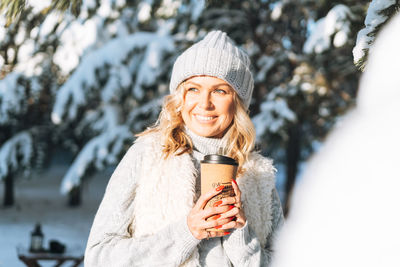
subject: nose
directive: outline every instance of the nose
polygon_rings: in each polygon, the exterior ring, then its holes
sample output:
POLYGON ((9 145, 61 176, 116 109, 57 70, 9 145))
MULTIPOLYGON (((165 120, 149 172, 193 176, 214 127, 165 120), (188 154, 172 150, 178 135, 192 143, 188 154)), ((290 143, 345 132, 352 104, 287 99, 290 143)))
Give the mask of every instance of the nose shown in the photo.
POLYGON ((206 92, 204 92, 198 97, 200 98, 198 102, 199 107, 203 108, 204 109, 208 109, 212 108, 212 101, 210 93, 206 92))

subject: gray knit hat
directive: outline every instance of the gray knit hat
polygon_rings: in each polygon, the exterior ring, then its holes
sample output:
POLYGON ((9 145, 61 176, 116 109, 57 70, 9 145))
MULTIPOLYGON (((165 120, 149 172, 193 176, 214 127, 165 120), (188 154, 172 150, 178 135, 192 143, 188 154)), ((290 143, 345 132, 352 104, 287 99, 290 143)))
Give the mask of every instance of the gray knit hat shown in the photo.
POLYGON ((246 53, 236 46, 233 41, 229 38, 225 32, 219 31, 211 31, 206 35, 204 39, 196 43, 190 47, 179 56, 174 64, 171 77, 170 86, 170 91, 172 94, 183 81, 191 77, 199 75, 206 75, 219 78, 230 84, 237 93, 247 108, 249 107, 254 84, 253 78, 249 68, 250 66, 250 60, 246 53))

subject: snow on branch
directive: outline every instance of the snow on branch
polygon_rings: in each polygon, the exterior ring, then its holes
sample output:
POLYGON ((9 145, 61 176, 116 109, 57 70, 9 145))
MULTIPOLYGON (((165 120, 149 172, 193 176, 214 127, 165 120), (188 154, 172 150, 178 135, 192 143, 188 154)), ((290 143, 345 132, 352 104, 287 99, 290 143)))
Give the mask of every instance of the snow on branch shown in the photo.
MULTIPOLYGON (((399 91, 400 78, 398 68, 393 64, 400 61, 400 13, 398 13, 383 27, 371 48, 368 63, 365 68, 365 71, 361 80, 359 90, 357 97, 357 109, 365 115, 375 115, 378 111, 389 110, 390 106, 395 107, 399 110, 400 90, 399 91)), ((389 123, 389 117, 382 117, 379 123, 389 123)), ((393 123, 392 129, 396 128, 400 130, 400 123, 393 123)), ((400 113, 387 113, 396 118, 400 113)), ((374 127, 380 128, 380 125, 375 124, 374 127)))
POLYGON ((193 21, 197 21, 201 14, 205 8, 206 4, 206 1, 204 0, 191 0, 190 3, 192 6, 192 8, 189 8, 192 10, 191 15, 191 20, 193 21))
POLYGON ((367 55, 370 47, 373 42, 375 37, 373 33, 377 31, 377 28, 386 22, 390 18, 383 11, 397 4, 398 5, 396 0, 373 0, 370 4, 368 8, 367 14, 364 23, 366 27, 358 32, 357 37, 356 45, 353 49, 353 55, 355 64, 362 67, 365 64, 362 62, 367 55))
POLYGON ((85 116, 81 121, 75 131, 79 134, 89 128, 90 130, 101 133, 99 135, 93 138, 82 148, 64 177, 61 186, 61 192, 65 194, 69 192, 74 187, 80 185, 82 178, 89 173, 89 171, 93 169, 98 170, 104 169, 105 165, 115 164, 119 160, 119 156, 124 150, 124 143, 134 140, 132 134, 128 126, 118 124, 120 109, 117 105, 105 104, 98 109, 91 112, 86 112, 85 116))
POLYGON ((54 63, 58 65, 63 73, 66 75, 78 66, 80 57, 84 54, 85 50, 90 48, 90 46, 94 46, 98 39, 98 27, 96 23, 100 24, 99 20, 96 16, 95 18, 89 19, 83 22, 77 21, 72 21, 61 25, 66 27, 59 33, 58 40, 62 45, 58 47, 54 55, 54 63))
POLYGON ((296 121, 297 117, 295 113, 289 108, 286 102, 283 98, 275 97, 275 95, 272 91, 271 93, 265 102, 262 103, 260 107, 261 111, 256 115, 252 119, 255 126, 257 135, 257 139, 260 139, 266 132, 277 133, 286 125, 287 121, 292 122, 296 121))
POLYGON ((89 95, 93 94, 95 89, 100 87, 99 81, 96 74, 100 69, 110 65, 118 70, 110 73, 111 77, 107 77, 108 82, 106 87, 101 89, 103 92, 101 96, 105 102, 110 101, 112 93, 131 83, 130 76, 136 76, 133 87, 133 96, 139 99, 143 97, 144 93, 142 87, 156 83, 164 53, 174 50, 174 43, 171 37, 167 34, 144 32, 139 32, 128 36, 115 39, 109 42, 103 47, 84 56, 81 63, 69 79, 60 89, 57 93, 55 103, 52 114, 52 121, 56 124, 60 123, 64 120, 75 120, 79 108, 87 104, 89 95), (123 65, 130 53, 139 49, 145 50, 142 60, 133 68, 136 73, 132 73, 123 65))
POLYGON ((11 173, 28 168, 29 168, 31 159, 33 154, 33 142, 32 137, 28 131, 22 131, 11 138, 4 143, 0 148, 0 180, 1 180, 11 173))
POLYGON ((98 170, 104 169, 105 165, 116 164, 119 159, 119 155, 123 152, 125 143, 133 140, 132 134, 127 126, 121 125, 109 130, 95 137, 88 142, 80 152, 63 178, 60 190, 62 194, 66 194, 75 187, 80 185, 82 180, 89 172, 91 168, 98 170))
POLYGON ((0 81, 0 125, 8 123, 12 115, 21 114, 26 110, 27 106, 26 102, 27 98, 24 86, 20 85, 18 81, 22 75, 21 73, 13 72, 6 76, 4 79, 0 81))
POLYGON ((265 81, 267 75, 270 70, 276 63, 277 59, 273 57, 264 55, 262 55, 260 59, 257 60, 257 65, 260 69, 256 75, 255 80, 255 82, 261 82, 265 81))
POLYGON ((348 37, 351 32, 350 27, 350 20, 354 18, 354 14, 351 12, 350 8, 342 4, 339 4, 334 7, 328 12, 327 16, 320 19, 317 22, 309 21, 308 28, 310 34, 303 47, 303 52, 307 54, 315 53, 319 54, 329 49, 331 45, 331 39, 333 36, 333 45, 336 47, 340 47, 346 44, 349 38, 348 37))
POLYGON ((74 130, 78 135, 79 135, 87 129, 89 129, 95 132, 104 132, 108 130, 118 126, 118 124, 120 117, 121 110, 119 106, 109 104, 105 104, 95 110, 91 110, 85 113, 83 118, 74 130))
POLYGON ((158 116, 159 115, 162 104, 162 98, 157 98, 139 107, 133 109, 130 113, 127 120, 127 125, 130 125, 133 131, 136 132, 142 131, 146 126, 148 126, 149 121, 154 122, 158 116), (141 116, 147 116, 146 119, 141 119, 141 116))

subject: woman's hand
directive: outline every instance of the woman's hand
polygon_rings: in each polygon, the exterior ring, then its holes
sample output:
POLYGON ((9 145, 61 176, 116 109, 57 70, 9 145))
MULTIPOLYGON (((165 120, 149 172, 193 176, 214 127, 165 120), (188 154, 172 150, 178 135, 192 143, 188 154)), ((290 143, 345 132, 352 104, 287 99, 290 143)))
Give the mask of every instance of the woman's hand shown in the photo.
MULTIPOLYGON (((222 192, 224 185, 216 188, 205 194, 201 195, 197 202, 190 212, 187 218, 187 223, 190 231, 194 237, 200 240, 206 238, 216 237, 220 237, 228 234, 231 232, 219 231, 207 231, 207 229, 225 225, 231 221, 235 217, 229 217, 223 216, 229 213, 227 212, 234 209, 232 205, 215 205, 215 207, 208 207, 204 209, 208 200, 222 192), (212 220, 206 221, 207 217, 208 218, 212 216, 214 216, 212 220)), ((222 199, 221 203, 226 199, 222 199)), ((215 204, 221 204, 216 202, 215 204)))
POLYGON ((241 201, 241 192, 235 180, 232 180, 232 186, 234 190, 235 194, 235 197, 222 198, 218 206, 220 207, 226 205, 224 206, 228 206, 231 208, 225 213, 221 214, 221 218, 232 218, 230 221, 225 224, 217 226, 216 228, 219 229, 225 230, 237 228, 241 228, 245 225, 246 221, 246 219, 241 201))
POLYGON ((214 207, 204 208, 209 199, 222 192, 223 186, 221 186, 203 195, 201 195, 196 204, 188 215, 187 222, 189 229, 194 237, 200 240, 205 238, 218 237, 224 236, 230 233, 229 231, 207 231, 207 229, 212 228, 223 230, 227 230, 237 228, 242 228, 246 222, 246 218, 242 208, 241 197, 241 192, 236 182, 233 179, 232 186, 235 193, 235 197, 230 197, 224 198, 214 204, 214 207), (213 215, 212 220, 207 221, 205 220, 213 215))

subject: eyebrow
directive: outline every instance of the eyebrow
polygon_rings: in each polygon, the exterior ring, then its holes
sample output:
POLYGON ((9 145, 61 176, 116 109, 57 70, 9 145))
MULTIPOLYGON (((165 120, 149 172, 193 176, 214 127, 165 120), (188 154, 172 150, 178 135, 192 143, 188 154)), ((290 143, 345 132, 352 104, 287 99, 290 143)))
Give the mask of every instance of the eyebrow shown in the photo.
POLYGON ((189 82, 185 82, 185 86, 187 84, 192 84, 196 86, 199 86, 200 88, 201 85, 191 81, 187 81, 189 82))
MULTIPOLYGON (((231 87, 228 83, 219 83, 221 84, 217 84, 212 87, 226 86, 231 87)), ((191 81, 189 81, 184 84, 190 84, 200 87, 202 87, 202 85, 196 83, 191 81)))

